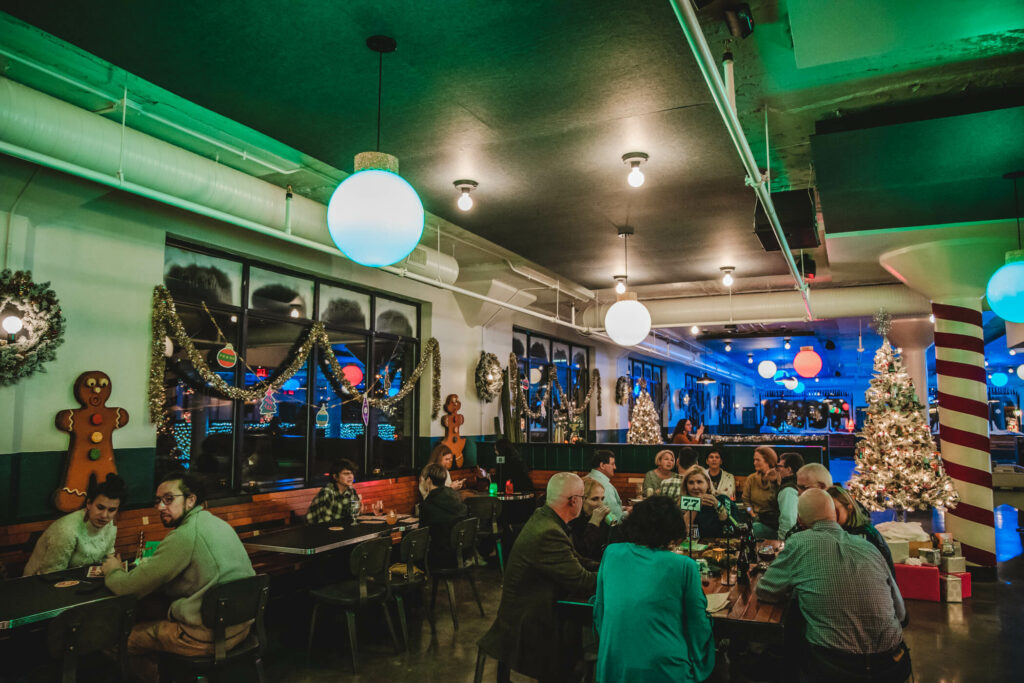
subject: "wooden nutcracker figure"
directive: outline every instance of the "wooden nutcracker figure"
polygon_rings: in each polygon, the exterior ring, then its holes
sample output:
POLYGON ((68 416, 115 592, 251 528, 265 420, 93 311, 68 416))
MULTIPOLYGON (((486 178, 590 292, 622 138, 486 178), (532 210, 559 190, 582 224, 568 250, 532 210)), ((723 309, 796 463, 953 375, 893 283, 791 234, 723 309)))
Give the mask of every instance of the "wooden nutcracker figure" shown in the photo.
POLYGON ((125 409, 105 406, 111 394, 111 382, 108 376, 100 371, 90 371, 81 374, 75 382, 74 393, 82 408, 62 410, 57 413, 55 421, 57 429, 70 433, 70 443, 65 466, 62 486, 54 492, 54 504, 60 511, 69 512, 82 507, 90 481, 105 481, 107 474, 117 472, 111 440, 113 431, 127 424, 129 416, 125 409))
POLYGON ((458 413, 461 407, 461 403, 457 394, 447 395, 444 405, 444 410, 447 414, 441 418, 442 425, 445 429, 445 435, 441 442, 449 448, 453 454, 453 467, 458 468, 463 467, 464 457, 463 451, 465 446, 466 439, 460 436, 460 429, 465 417, 458 413))

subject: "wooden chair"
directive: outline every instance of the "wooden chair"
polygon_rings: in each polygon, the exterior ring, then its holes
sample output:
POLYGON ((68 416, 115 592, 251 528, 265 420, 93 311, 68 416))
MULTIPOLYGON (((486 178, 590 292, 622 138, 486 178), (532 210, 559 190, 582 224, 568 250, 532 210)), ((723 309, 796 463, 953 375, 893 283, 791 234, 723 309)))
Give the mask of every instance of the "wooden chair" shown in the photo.
POLYGON ((442 568, 435 567, 431 569, 432 590, 431 597, 430 612, 432 620, 435 607, 438 583, 441 578, 445 579, 454 629, 458 630, 457 606, 454 589, 454 579, 463 575, 469 582, 481 615, 486 616, 473 578, 472 571, 475 567, 475 560, 476 534, 479 523, 478 518, 470 517, 455 524, 452 529, 451 544, 454 549, 454 556, 455 566, 442 568))
POLYGON ((471 516, 479 518, 479 526, 477 530, 477 540, 493 540, 498 557, 500 573, 504 574, 503 541, 504 530, 499 522, 502 509, 501 501, 496 498, 488 496, 476 496, 465 499, 465 503, 471 516))
MULTIPOLYGON (((400 547, 400 555, 401 563, 405 565, 406 572, 404 576, 396 574, 390 576, 392 595, 396 603, 403 640, 408 652, 409 646, 409 639, 406 615, 403 596, 415 592, 421 591, 426 584, 429 574, 427 558, 430 540, 430 531, 428 527, 422 527, 405 534, 400 547), (418 566, 422 566, 422 571, 417 571, 418 566)), ((427 614, 433 631, 434 630, 433 615, 427 614)))
POLYGON ((357 640, 355 616, 356 609, 372 604, 380 604, 396 651, 400 649, 386 602, 391 598, 391 587, 388 569, 392 544, 390 537, 381 537, 361 543, 354 548, 350 560, 350 571, 358 578, 330 585, 310 591, 314 604, 311 618, 307 648, 307 666, 310 661, 317 617, 321 605, 337 606, 345 611, 350 644, 353 673, 357 673, 357 640))
POLYGON ((267 642, 264 620, 264 613, 269 597, 269 576, 265 574, 256 575, 212 587, 204 594, 201 609, 202 624, 213 631, 214 641, 214 653, 210 655, 190 656, 171 653, 161 653, 160 669, 162 677, 166 675, 177 681, 184 675, 193 680, 201 676, 205 679, 216 679, 226 668, 249 663, 255 671, 257 680, 261 682, 265 680, 261 659, 267 642), (246 639, 228 650, 226 644, 227 628, 248 622, 254 622, 246 639))
POLYGON ((48 624, 46 637, 48 650, 52 658, 62 660, 61 682, 68 683, 76 681, 79 658, 96 652, 116 650, 122 679, 127 679, 126 650, 128 636, 135 622, 136 597, 131 595, 103 599, 71 608, 61 613, 48 624))

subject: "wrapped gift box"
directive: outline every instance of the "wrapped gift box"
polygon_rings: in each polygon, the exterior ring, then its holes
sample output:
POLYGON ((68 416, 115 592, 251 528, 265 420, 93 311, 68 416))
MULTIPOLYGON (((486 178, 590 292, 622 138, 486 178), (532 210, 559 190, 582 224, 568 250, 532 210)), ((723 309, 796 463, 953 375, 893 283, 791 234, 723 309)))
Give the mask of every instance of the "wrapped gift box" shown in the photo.
POLYGON ((965 558, 961 556, 960 557, 952 556, 942 556, 940 568, 943 573, 952 574, 964 572, 966 571, 965 558))
POLYGON ((942 558, 940 550, 936 548, 922 548, 917 555, 926 565, 938 566, 943 558, 942 558))
POLYGON ((894 564, 897 584, 904 599, 916 599, 934 601, 940 601, 940 580, 938 566, 912 566, 904 564, 894 564))
POLYGON ((919 557, 919 551, 922 549, 929 549, 933 547, 932 543, 929 539, 928 541, 909 541, 909 557, 919 557))
POLYGON ((947 574, 940 575, 940 591, 943 602, 958 603, 963 602, 962 587, 961 580, 959 576, 947 574))
POLYGON ((894 563, 903 563, 909 556, 909 541, 891 541, 886 538, 886 543, 888 546, 894 563))
MULTIPOLYGON (((955 576, 959 578, 961 583, 961 592, 962 598, 966 599, 971 597, 971 574, 968 572, 956 572, 947 575, 951 576, 955 576)), ((947 576, 940 572, 940 576, 947 576)))

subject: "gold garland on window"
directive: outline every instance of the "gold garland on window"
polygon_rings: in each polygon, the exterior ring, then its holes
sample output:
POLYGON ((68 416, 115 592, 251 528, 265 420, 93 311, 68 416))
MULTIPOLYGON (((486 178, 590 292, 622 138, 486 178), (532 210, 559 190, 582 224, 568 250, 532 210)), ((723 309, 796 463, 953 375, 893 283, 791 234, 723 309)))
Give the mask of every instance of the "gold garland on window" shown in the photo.
MULTIPOLYGON (((518 408, 519 412, 533 420, 538 420, 541 416, 540 410, 534 411, 529 410, 527 399, 520 380, 518 361, 514 353, 511 353, 509 361, 510 385, 510 391, 514 394, 513 399, 518 408)), ((591 382, 587 393, 580 406, 573 408, 567 408, 565 412, 569 417, 580 414, 586 410, 595 394, 596 390, 598 416, 602 415, 600 376, 599 370, 595 368, 591 372, 591 382)), ((543 382, 546 375, 546 383, 543 388, 549 396, 553 385, 558 391, 560 396, 567 396, 557 377, 557 371, 554 365, 548 365, 543 372, 541 380, 543 382)))
POLYGON ((164 380, 166 367, 165 338, 170 337, 181 347, 192 366, 208 386, 213 394, 222 398, 252 402, 261 398, 269 391, 278 391, 306 362, 315 345, 323 350, 333 379, 340 384, 353 400, 366 401, 368 405, 389 414, 411 391, 428 365, 432 365, 432 418, 436 418, 441 408, 440 388, 441 361, 438 341, 432 337, 425 342, 421 359, 395 396, 372 397, 369 389, 361 394, 343 374, 341 366, 334 354, 328 335, 322 323, 318 321, 312 323, 301 342, 293 349, 288 358, 265 379, 248 388, 234 387, 212 371, 188 334, 176 310, 172 296, 163 285, 156 285, 153 295, 151 358, 149 381, 149 407, 150 419, 162 432, 166 427, 164 380))

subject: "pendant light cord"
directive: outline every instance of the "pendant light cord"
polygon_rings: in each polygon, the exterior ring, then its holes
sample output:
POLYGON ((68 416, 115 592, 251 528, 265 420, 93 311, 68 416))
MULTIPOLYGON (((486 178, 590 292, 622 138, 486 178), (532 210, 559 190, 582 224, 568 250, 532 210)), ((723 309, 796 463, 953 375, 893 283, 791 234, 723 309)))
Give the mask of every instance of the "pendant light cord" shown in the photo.
POLYGON ((1021 224, 1020 209, 1018 195, 1018 188, 1017 177, 1013 177, 1014 187, 1014 196, 1015 212, 1018 236, 1018 250, 1024 249, 1022 246, 1021 233, 1021 224))
POLYGON ((382 109, 381 105, 382 101, 382 78, 383 56, 383 52, 379 52, 378 94, 377 130, 377 142, 376 151, 380 153, 381 123, 382 115, 381 113, 382 109))

